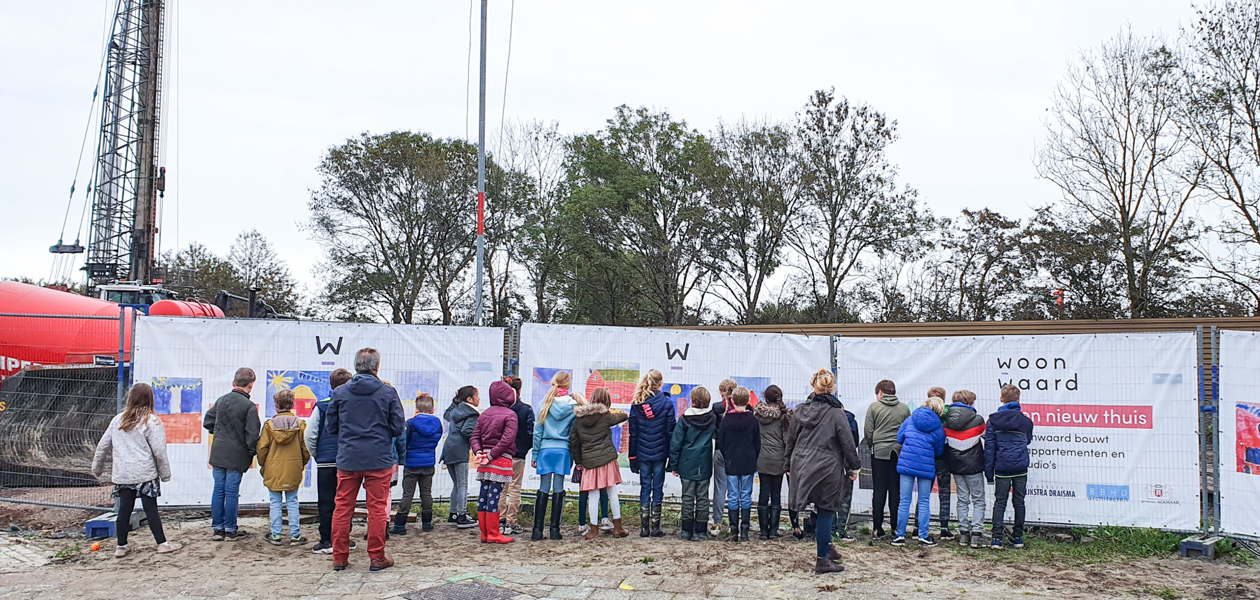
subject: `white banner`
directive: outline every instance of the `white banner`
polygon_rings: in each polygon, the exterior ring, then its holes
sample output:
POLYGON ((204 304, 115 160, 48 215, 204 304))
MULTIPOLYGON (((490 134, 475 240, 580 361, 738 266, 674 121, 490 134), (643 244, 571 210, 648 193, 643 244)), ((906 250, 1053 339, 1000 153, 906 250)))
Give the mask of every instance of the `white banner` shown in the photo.
MULTIPOLYGON (((628 412, 632 393, 640 374, 654 368, 664 373, 665 389, 676 399, 679 416, 687 408, 690 391, 697 386, 706 386, 715 402, 720 399, 717 388, 720 381, 730 377, 759 397, 771 383, 780 386, 789 405, 803 401, 810 391, 811 374, 821 368, 830 368, 829 338, 792 335, 661 329, 524 324, 521 329, 520 372, 524 381, 522 395, 538 410, 550 386, 550 380, 558 370, 570 371, 575 381, 574 388, 588 396, 597 387, 607 387, 612 392, 614 407, 628 412)), ((619 488, 622 495, 638 495, 639 478, 628 470, 628 439, 624 425, 614 429, 614 441, 620 445, 623 484, 619 488)), ((665 488, 666 496, 681 496, 681 484, 677 478, 667 474, 665 488)), ((526 488, 537 489, 539 479, 533 469, 527 469, 526 488)), ((575 491, 578 487, 570 483, 568 488, 575 491)))
MULTIPOLYGON (((408 419, 414 414, 415 395, 421 390, 435 397, 439 417, 462 385, 475 385, 485 394, 489 384, 501 376, 503 361, 503 330, 492 328, 453 327, 295 321, 240 320, 141 316, 137 322, 133 381, 153 384, 156 408, 165 425, 173 473, 173 481, 162 486, 161 505, 209 505, 213 483, 208 463, 209 437, 201 425, 205 410, 230 389, 233 376, 238 367, 251 367, 257 375, 251 398, 258 406, 262 421, 276 413, 272 397, 279 389, 292 389, 297 399, 295 409, 299 416, 309 417, 315 402, 329 398, 329 374, 338 367, 354 371, 354 356, 358 349, 371 346, 382 353, 380 376, 398 389, 408 419)), ((269 497, 256 468, 246 473, 241 485, 241 503, 266 503, 269 497)), ((316 501, 314 461, 310 462, 299 497, 302 502, 316 501)), ((450 477, 440 473, 434 480, 434 496, 447 495, 451 485, 450 477)))
MULTIPOLYGON (((838 381, 844 404, 856 414, 860 427, 879 380, 894 380, 899 398, 914 407, 922 404, 931 385, 945 387, 948 397, 961 388, 977 393, 976 410, 986 418, 1000 407, 999 388, 1008 383, 1021 387, 1021 405, 1035 425, 1026 502, 1028 522, 1086 525, 1120 525, 1196 531, 1199 526, 1199 461, 1197 429, 1197 357, 1195 333, 1175 333, 874 339, 870 338, 841 338, 837 346, 838 381)), ((853 510, 870 513, 872 497, 869 471, 864 472, 853 502, 853 510)), ((987 501, 991 517, 993 486, 988 487, 987 501)), ((933 512, 937 511, 937 497, 933 494, 933 512)))
POLYGON ((1231 534, 1260 537, 1260 510, 1256 509, 1260 497, 1260 334, 1248 331, 1220 331, 1219 378, 1219 398, 1220 488, 1221 530, 1231 534))

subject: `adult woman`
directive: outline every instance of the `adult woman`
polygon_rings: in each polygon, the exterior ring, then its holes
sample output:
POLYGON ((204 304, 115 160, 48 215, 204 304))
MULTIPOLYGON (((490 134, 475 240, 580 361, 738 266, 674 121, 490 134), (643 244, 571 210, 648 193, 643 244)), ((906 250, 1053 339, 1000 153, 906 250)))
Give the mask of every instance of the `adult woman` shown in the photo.
POLYGON ((812 502, 818 515, 815 533, 817 548, 815 574, 840 572, 844 568, 836 562, 841 556, 830 543, 833 520, 848 487, 856 479, 861 463, 843 406, 835 394, 835 378, 828 370, 819 370, 813 376, 811 384, 814 391, 812 398, 794 409, 785 442, 787 461, 783 468, 793 476, 789 485, 789 508, 804 512, 812 502))
MULTIPOLYGON (((98 444, 92 463, 92 473, 100 479, 107 461, 112 462, 111 481, 114 485, 113 497, 119 500, 119 515, 131 515, 137 498, 141 501, 151 531, 157 544, 157 552, 161 554, 174 552, 180 548, 181 544, 168 542, 164 534, 157 507, 157 499, 160 495, 160 482, 170 482, 171 472, 167 457, 164 427, 154 411, 153 391, 148 384, 138 383, 129 390, 124 411, 113 418, 98 444)), ((116 558, 125 557, 128 551, 129 518, 119 518, 116 529, 117 535, 116 558)))

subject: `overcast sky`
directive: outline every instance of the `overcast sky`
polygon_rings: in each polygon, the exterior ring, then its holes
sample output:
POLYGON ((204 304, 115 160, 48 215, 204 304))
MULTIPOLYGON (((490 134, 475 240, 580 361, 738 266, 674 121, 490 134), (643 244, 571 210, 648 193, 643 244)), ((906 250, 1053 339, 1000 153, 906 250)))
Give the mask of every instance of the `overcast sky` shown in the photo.
MULTIPOLYGON (((902 177, 938 215, 953 216, 962 208, 991 208, 1018 218, 1059 197, 1051 184, 1037 179, 1032 161, 1051 93, 1070 59, 1131 24, 1135 33, 1174 37, 1194 13, 1189 0, 946 2, 829 2, 643 1, 634 3, 522 0, 516 4, 506 105, 503 101, 511 0, 490 0, 487 136, 493 137, 505 107, 507 119, 557 120, 566 133, 594 131, 623 103, 661 108, 705 132, 721 119, 756 118, 791 119, 815 89, 834 87, 838 95, 869 104, 897 121, 901 138, 889 152, 902 177)), ((257 227, 273 244, 299 280, 312 285, 321 250, 302 229, 310 190, 320 184, 314 168, 327 149, 365 131, 417 130, 448 137, 476 136, 477 38, 473 38, 472 90, 468 90, 469 3, 465 1, 197 1, 167 0, 172 49, 168 56, 162 147, 168 174, 161 243, 164 250, 196 240, 223 255, 239 231, 257 227)), ((0 276, 48 277, 53 261, 46 249, 58 239, 100 62, 103 24, 115 0, 0 1, 0 232, 0 276)), ((75 238, 94 147, 89 145, 66 232, 67 243, 75 238)))

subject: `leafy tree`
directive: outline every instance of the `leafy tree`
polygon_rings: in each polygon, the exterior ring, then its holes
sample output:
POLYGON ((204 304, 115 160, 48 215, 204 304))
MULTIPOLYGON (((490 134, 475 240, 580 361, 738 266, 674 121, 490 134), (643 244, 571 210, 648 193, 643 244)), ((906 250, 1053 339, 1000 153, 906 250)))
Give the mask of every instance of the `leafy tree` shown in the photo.
MULTIPOLYGON (((250 288, 258 288, 260 297, 281 314, 296 314, 300 309, 296 282, 292 277, 285 261, 279 258, 264 236, 254 228, 240 233, 229 250, 227 260, 234 278, 233 284, 230 290, 238 295, 247 295, 250 288)), ((212 260, 208 266, 215 268, 212 260)))

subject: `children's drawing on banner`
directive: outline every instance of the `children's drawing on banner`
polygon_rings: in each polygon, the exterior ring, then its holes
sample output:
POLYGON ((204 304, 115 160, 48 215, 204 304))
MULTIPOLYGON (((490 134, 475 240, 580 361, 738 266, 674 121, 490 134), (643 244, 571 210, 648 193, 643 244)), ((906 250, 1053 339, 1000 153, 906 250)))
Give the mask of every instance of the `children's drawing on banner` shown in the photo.
POLYGON ((1236 403, 1236 419, 1237 447, 1236 452, 1237 472, 1242 473, 1260 475, 1260 404, 1244 403, 1236 403))
POLYGON ((667 383, 661 388, 670 395, 676 406, 677 418, 681 418, 683 414, 690 406, 690 392, 699 385, 697 384, 667 383))
POLYGON ((393 382, 405 409, 405 413, 410 415, 417 395, 421 392, 428 394, 437 401, 438 397, 440 377, 438 371, 410 371, 397 374, 397 381, 393 382))
POLYGON ((572 369, 566 369, 537 367, 532 370, 533 383, 530 401, 531 405, 536 412, 540 409, 544 400, 551 387, 551 383, 556 374, 563 372, 568 372, 572 377, 572 369))
POLYGON ((151 380, 154 396, 154 408, 163 424, 166 434, 167 442, 174 444, 199 444, 201 440, 201 424, 203 389, 202 379, 185 377, 156 377, 151 380))
MULTIPOLYGON (((640 373, 640 366, 636 363, 589 362, 586 367, 587 377, 584 392, 588 400, 595 389, 606 388, 610 392, 613 408, 628 412, 633 398, 634 389, 640 373)), ((626 425, 619 425, 612 428, 613 443, 622 455, 628 453, 629 436, 622 433, 626 431, 626 425)), ((618 462, 623 466, 628 466, 628 460, 621 455, 618 462)))
POLYGON ((257 401, 264 405, 266 419, 276 416, 275 404, 272 399, 277 392, 286 389, 293 390, 295 398, 294 411, 298 417, 307 418, 311 416, 315 403, 329 397, 331 393, 329 378, 331 371, 278 370, 267 370, 266 375, 266 397, 257 401))

